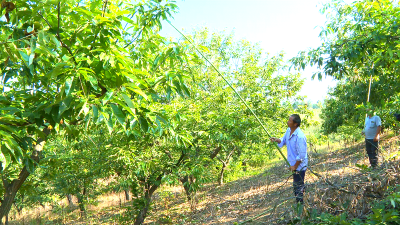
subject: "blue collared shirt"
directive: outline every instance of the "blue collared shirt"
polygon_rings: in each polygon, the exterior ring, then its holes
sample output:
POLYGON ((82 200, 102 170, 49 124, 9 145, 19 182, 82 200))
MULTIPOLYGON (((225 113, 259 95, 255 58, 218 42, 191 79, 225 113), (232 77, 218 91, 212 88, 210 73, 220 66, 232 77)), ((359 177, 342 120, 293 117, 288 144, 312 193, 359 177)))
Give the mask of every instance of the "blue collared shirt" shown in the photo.
POLYGON ((290 133, 291 131, 289 127, 286 132, 282 138, 280 139, 281 143, 277 145, 282 148, 285 144, 287 147, 287 158, 291 166, 295 165, 296 161, 302 161, 296 170, 301 171, 306 170, 308 164, 307 149, 307 144, 306 137, 299 127, 293 132, 291 136, 290 133))

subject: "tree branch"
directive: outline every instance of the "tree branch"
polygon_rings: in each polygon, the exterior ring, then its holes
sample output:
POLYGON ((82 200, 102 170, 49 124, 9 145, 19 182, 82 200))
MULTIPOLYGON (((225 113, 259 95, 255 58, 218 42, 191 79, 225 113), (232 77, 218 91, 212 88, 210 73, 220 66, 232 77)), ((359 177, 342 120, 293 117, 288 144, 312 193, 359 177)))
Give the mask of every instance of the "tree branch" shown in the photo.
POLYGON ((0 42, 0 46, 1 45, 9 43, 14 43, 14 42, 23 40, 29 38, 33 35, 37 34, 37 32, 33 32, 33 33, 28 35, 16 40, 3 42, 0 42))
POLYGON ((107 9, 108 0, 106 0, 103 6, 103 12, 102 17, 106 16, 105 15, 106 7, 107 9))
POLYGON ((5 125, 18 127, 22 127, 34 124, 35 123, 30 122, 18 123, 8 123, 0 122, 0 124, 5 125))
POLYGON ((38 13, 46 23, 47 23, 50 28, 52 28, 52 27, 46 18, 44 18, 44 17, 39 11, 38 13))
POLYGON ((60 7, 61 1, 59 1, 58 4, 58 27, 57 34, 60 38, 59 28, 60 30, 60 7))
POLYGON ((218 154, 219 152, 222 148, 223 147, 219 146, 218 147, 214 149, 214 150, 210 155, 210 159, 214 159, 218 154))
POLYGON ((4 186, 4 188, 8 186, 9 184, 8 180, 3 177, 5 176, 2 176, 3 188, 4 186))
POLYGON ((96 95, 97 98, 99 98, 106 94, 107 90, 98 80, 98 85, 101 89, 101 93, 96 95))
POLYGON ((175 166, 177 167, 180 166, 180 165, 183 161, 186 155, 183 150, 181 154, 181 155, 178 161, 175 166))
POLYGON ((78 64, 69 46, 66 45, 62 40, 60 34, 60 7, 61 3, 59 0, 58 5, 58 10, 57 8, 58 14, 58 23, 57 34, 56 36, 58 40, 61 43, 62 47, 66 48, 69 53, 71 56, 73 60, 75 65, 77 65, 78 64))

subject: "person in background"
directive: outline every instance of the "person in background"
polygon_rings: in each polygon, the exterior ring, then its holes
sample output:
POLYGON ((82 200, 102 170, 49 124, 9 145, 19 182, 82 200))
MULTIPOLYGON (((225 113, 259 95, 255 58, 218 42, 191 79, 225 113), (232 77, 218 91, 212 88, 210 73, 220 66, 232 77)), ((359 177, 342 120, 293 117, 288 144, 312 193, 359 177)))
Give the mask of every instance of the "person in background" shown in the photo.
POLYGON ((290 165, 289 169, 293 174, 293 185, 295 197, 297 202, 303 204, 303 197, 305 189, 304 181, 305 177, 305 173, 308 165, 307 148, 307 144, 306 137, 300 128, 301 120, 300 116, 298 114, 294 114, 289 117, 289 119, 287 123, 288 127, 285 134, 281 139, 272 137, 270 140, 277 143, 279 147, 287 146, 287 158, 290 165))
POLYGON ((398 122, 399 120, 400 122, 400 114, 396 113, 395 112, 394 116, 398 122))
POLYGON ((381 130, 381 120, 379 116, 375 115, 374 114, 374 108, 371 104, 366 107, 367 115, 365 122, 364 128, 361 134, 365 135, 366 150, 368 155, 371 167, 374 168, 377 166, 378 162, 378 156, 377 158, 378 153, 379 137, 381 130))

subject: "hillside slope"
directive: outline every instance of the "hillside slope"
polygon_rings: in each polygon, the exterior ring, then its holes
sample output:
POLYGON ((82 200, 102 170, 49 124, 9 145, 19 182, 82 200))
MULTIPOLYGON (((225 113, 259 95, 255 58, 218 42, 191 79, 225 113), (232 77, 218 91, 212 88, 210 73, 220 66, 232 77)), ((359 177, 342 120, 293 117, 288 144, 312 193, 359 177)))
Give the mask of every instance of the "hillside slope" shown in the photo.
MULTIPOLYGON (((389 186, 394 186, 400 183, 400 150, 400 136, 385 139, 381 142, 379 158, 380 162, 379 168, 375 170, 367 169, 368 162, 363 141, 349 147, 338 147, 334 149, 325 149, 309 152, 310 170, 307 171, 306 178, 305 210, 300 218, 295 206, 292 190, 292 180, 291 175, 282 161, 257 175, 231 182, 221 186, 215 185, 208 185, 196 195, 196 203, 190 204, 187 200, 182 187, 165 187, 156 193, 152 210, 144 222, 148 224, 286 224, 296 218, 300 219, 306 216, 315 216, 327 212, 335 215, 346 212, 349 218, 365 218, 371 211, 371 206, 375 200, 379 200, 385 197, 389 186)), ((117 224, 124 223, 129 224, 129 218, 124 218, 123 213, 130 204, 123 204, 119 196, 115 195, 101 198, 98 207, 93 207, 86 218, 78 218, 75 213, 70 211, 63 215, 51 213, 41 217, 40 222, 47 224, 117 224)), ((29 218, 24 218, 24 222, 33 218, 37 221, 38 217, 37 213, 29 218)), ((11 224, 23 224, 22 218, 11 222, 11 224)))
MULTIPOLYGON (((399 137, 395 137, 382 141, 380 149, 380 167, 374 171, 367 168, 369 164, 365 151, 364 143, 362 142, 347 148, 338 148, 334 150, 323 152, 309 152, 310 168, 316 175, 312 174, 310 170, 307 171, 306 178, 307 188, 305 198, 306 211, 302 214, 320 214, 324 212, 339 214, 346 211, 350 218, 363 218, 371 212, 371 204, 376 200, 382 199, 385 195, 388 185, 393 186, 400 183, 399 160, 400 156, 399 147, 399 137)), ((195 212, 179 212, 179 209, 190 208, 186 202, 179 205, 170 205, 169 211, 176 211, 175 216, 169 216, 169 221, 175 223, 230 224, 248 221, 248 224, 276 224, 286 223, 297 216, 297 212, 294 206, 295 202, 292 190, 292 178, 284 163, 280 164, 266 170, 258 175, 229 183, 221 187, 215 186, 210 187, 205 191, 199 194, 195 212)), ((161 215, 167 215, 163 212, 152 216, 154 222, 159 223, 166 220, 160 221, 161 215)))

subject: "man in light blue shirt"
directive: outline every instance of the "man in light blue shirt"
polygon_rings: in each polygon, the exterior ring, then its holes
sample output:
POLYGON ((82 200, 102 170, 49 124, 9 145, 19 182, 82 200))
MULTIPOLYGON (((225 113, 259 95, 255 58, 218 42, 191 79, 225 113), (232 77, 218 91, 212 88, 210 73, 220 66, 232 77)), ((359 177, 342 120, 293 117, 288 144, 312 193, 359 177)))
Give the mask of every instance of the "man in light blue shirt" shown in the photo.
POLYGON ((289 117, 289 119, 287 123, 288 127, 287 131, 281 139, 277 138, 271 138, 270 140, 277 143, 279 147, 287 146, 287 158, 290 165, 289 169, 293 172, 293 182, 294 192, 296 199, 297 203, 303 203, 303 196, 305 188, 304 182, 305 174, 307 167, 308 163, 307 150, 307 145, 306 138, 304 134, 300 128, 301 120, 299 114, 294 114, 289 117))
POLYGON ((381 130, 381 120, 379 116, 375 115, 374 114, 374 110, 373 106, 369 105, 366 109, 367 111, 367 115, 368 115, 365 120, 365 124, 362 133, 365 135, 366 149, 369 159, 371 167, 374 168, 376 167, 378 163, 378 159, 377 155, 378 153, 379 137, 381 130))

